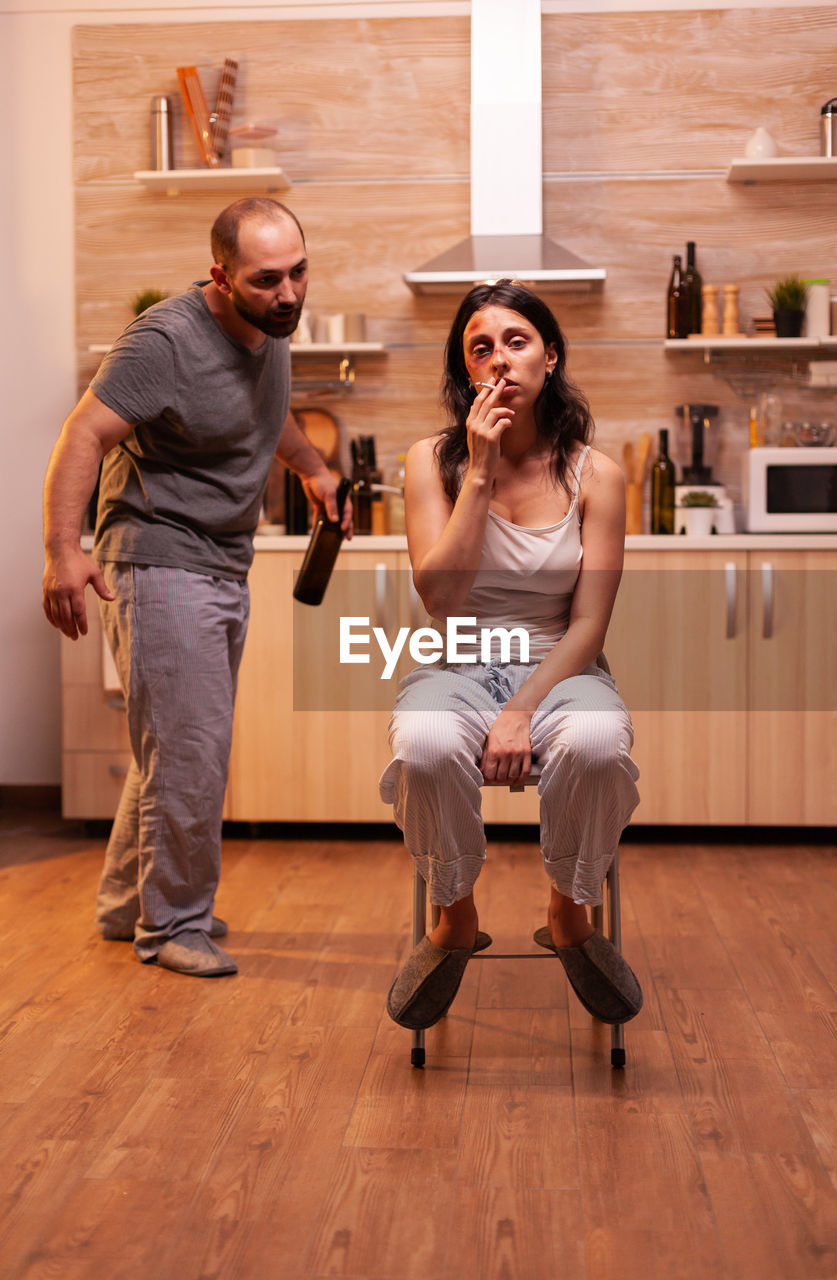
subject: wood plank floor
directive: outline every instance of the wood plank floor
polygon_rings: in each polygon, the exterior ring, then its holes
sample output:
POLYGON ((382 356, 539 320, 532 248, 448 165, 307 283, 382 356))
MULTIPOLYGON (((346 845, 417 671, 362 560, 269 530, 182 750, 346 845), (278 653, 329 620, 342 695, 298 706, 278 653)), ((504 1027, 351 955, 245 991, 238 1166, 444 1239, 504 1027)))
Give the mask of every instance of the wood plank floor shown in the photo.
MULTIPOLYGON (((391 841, 229 840, 217 908, 232 924, 227 946, 241 965, 238 977, 200 982, 136 963, 129 945, 98 940, 90 912, 104 842, 55 817, 0 811, 0 1280, 414 1280, 833 1280, 837 1273, 837 867, 830 847, 627 844, 622 855, 624 945, 645 989, 646 1008, 627 1029, 628 1067, 611 1070, 608 1030, 594 1024, 570 995, 557 960, 472 962, 450 1016, 428 1034, 428 1069, 409 1067, 409 1034, 388 1022, 383 1002, 409 933, 410 875, 403 848, 391 841)), ((536 846, 493 844, 477 901, 497 949, 523 950, 542 918, 546 895, 536 846)))

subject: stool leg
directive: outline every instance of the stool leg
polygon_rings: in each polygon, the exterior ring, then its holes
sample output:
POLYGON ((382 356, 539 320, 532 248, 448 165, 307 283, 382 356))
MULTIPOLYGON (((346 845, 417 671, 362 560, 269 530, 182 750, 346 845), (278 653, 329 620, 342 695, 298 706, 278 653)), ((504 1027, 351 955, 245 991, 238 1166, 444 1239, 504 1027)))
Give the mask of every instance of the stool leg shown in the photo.
MULTIPOLYGON (((426 885, 417 868, 414 873, 413 912, 413 947, 417 946, 425 935, 426 931, 426 885)), ((423 1068, 425 1064, 424 1030, 414 1030, 412 1034, 411 1065, 416 1068, 423 1068)))
MULTIPOLYGON (((607 876, 609 931, 610 941, 621 954, 621 902, 620 893, 618 855, 617 850, 607 876)), ((624 1044, 624 1026, 620 1024, 612 1027, 611 1063, 614 1068, 624 1068, 626 1061, 626 1056, 624 1044)))

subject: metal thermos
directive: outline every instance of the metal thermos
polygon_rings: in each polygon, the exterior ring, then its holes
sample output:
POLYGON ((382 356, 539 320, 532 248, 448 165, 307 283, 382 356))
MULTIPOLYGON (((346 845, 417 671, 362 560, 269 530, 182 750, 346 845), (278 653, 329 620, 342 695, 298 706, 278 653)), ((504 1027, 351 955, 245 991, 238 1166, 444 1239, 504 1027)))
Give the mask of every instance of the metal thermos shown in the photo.
POLYGON ((821 109, 821 152, 824 157, 837 157, 837 111, 834 106, 837 102, 837 96, 824 104, 821 109))
POLYGON ((171 102, 167 96, 154 96, 151 105, 151 169, 160 171, 173 169, 172 128, 171 102))

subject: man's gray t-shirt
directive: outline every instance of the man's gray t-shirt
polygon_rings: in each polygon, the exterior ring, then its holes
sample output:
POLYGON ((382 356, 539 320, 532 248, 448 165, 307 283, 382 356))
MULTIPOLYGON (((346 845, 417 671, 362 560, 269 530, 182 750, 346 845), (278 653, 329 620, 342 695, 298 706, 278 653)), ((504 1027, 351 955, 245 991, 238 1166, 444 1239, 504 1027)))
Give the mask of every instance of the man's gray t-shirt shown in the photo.
POLYGON ((227 578, 245 578, 253 558, 252 541, 274 453, 290 403, 290 359, 287 339, 267 339, 255 353, 226 335, 211 315, 199 282, 180 295, 155 305, 130 324, 112 347, 90 385, 95 395, 124 420, 136 424, 124 440, 106 455, 102 470, 94 552, 98 560, 178 567, 227 578))

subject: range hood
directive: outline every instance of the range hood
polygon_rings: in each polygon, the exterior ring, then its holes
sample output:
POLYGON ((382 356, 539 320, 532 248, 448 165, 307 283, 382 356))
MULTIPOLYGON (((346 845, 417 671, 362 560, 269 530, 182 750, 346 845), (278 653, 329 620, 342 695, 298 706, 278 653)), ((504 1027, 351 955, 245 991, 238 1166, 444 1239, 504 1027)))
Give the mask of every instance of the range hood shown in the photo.
POLYGON ((541 55, 541 0, 515 0, 513 11, 507 0, 471 0, 470 236, 402 278, 415 294, 462 293, 474 283, 508 276, 531 285, 539 292, 589 290, 601 285, 607 270, 590 265, 543 235, 541 55))

